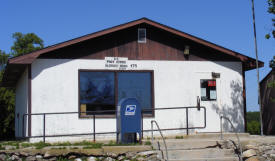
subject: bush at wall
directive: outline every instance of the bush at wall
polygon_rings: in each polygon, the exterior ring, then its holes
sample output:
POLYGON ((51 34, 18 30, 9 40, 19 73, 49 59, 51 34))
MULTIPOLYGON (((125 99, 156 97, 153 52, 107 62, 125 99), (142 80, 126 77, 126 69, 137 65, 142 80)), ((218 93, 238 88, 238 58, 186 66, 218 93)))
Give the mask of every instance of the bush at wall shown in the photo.
POLYGON ((247 112, 247 132, 253 135, 260 135, 260 119, 259 112, 247 112))

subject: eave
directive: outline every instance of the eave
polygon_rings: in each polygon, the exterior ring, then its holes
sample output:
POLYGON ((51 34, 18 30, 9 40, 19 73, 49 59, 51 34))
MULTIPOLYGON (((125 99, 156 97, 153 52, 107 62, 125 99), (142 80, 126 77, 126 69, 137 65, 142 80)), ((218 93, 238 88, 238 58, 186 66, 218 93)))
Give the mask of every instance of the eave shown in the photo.
MULTIPOLYGON (((220 52, 222 54, 226 54, 234 57, 244 64, 244 69, 245 71, 257 68, 256 67, 256 60, 252 58, 231 50, 210 42, 194 36, 178 30, 170 27, 148 19, 146 18, 142 18, 137 20, 126 23, 100 31, 83 36, 67 41, 60 43, 29 53, 20 56, 14 57, 9 59, 7 65, 2 82, 2 86, 15 86, 16 82, 19 78, 27 65, 33 63, 37 58, 43 54, 51 52, 60 49, 76 44, 108 34, 142 24, 147 24, 157 28, 168 32, 186 39, 190 40, 194 42, 205 46, 220 52), (20 67, 20 70, 16 69, 20 67)), ((263 67, 264 63, 259 60, 259 67, 263 67)))

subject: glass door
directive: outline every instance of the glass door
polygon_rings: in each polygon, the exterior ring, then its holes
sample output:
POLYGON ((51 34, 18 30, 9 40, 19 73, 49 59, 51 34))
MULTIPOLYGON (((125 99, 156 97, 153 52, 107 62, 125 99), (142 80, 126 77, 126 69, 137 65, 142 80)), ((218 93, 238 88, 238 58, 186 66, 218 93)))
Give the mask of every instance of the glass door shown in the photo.
MULTIPOLYGON (((151 109, 152 107, 152 92, 151 87, 152 89, 151 80, 151 72, 120 72, 117 74, 118 90, 118 101, 124 98, 135 98, 140 102, 142 110, 143 109, 151 109)), ((152 113, 153 112, 149 111, 148 114, 152 113)))

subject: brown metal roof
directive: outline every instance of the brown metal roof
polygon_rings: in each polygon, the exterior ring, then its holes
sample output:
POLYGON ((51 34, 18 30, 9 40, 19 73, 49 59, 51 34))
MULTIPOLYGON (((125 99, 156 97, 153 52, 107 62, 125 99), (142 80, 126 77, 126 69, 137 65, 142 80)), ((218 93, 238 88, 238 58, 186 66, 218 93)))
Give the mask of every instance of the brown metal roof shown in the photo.
MULTIPOLYGON (((15 68, 11 67, 17 64, 18 65, 24 65, 30 64, 42 54, 57 50, 68 46, 99 37, 105 35, 121 30, 135 26, 144 23, 176 35, 192 41, 203 45, 218 51, 222 53, 227 54, 236 58, 245 64, 245 70, 247 70, 254 69, 256 65, 255 64, 256 60, 254 59, 239 53, 215 44, 205 40, 199 38, 178 30, 151 20, 146 18, 142 18, 140 19, 123 24, 110 28, 90 34, 77 38, 57 44, 50 46, 40 50, 29 53, 19 56, 11 58, 8 61, 7 70, 6 70, 4 75, 3 82, 5 85, 5 81, 8 81, 7 74, 13 69, 15 68)), ((263 67, 264 63, 260 61, 259 62, 259 67, 263 67)))
MULTIPOLYGON (((42 54, 71 45, 87 40, 107 34, 120 30, 134 26, 140 24, 145 23, 172 33, 178 35, 209 47, 238 58, 242 61, 244 62, 250 60, 255 61, 255 59, 246 56, 237 52, 225 48, 210 42, 191 35, 181 31, 175 29, 165 25, 159 23, 148 19, 147 18, 144 18, 123 24, 110 28, 97 32, 90 34, 77 38, 64 42, 50 46, 40 50, 20 56, 9 59, 9 64, 31 64, 36 58, 42 54)), ((261 67, 263 66, 263 62, 260 61, 259 63, 261 67)))

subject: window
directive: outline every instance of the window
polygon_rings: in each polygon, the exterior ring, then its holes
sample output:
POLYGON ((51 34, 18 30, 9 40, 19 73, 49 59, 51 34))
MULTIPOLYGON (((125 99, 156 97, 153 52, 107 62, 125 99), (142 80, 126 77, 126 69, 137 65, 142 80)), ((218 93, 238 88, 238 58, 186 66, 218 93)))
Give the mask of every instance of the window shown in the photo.
MULTIPOLYGON (((152 71, 122 71, 124 72, 116 71, 89 71, 79 70, 79 108, 81 112, 80 116, 84 117, 89 115, 89 111, 92 112, 97 111, 116 110, 117 102, 123 98, 127 98, 132 97, 137 98, 141 105, 142 109, 149 109, 153 108, 152 75, 152 71)), ((102 113, 99 112, 98 114, 103 115, 114 115, 114 112, 102 113)), ((144 113, 152 115, 154 111, 149 111, 144 113)))
POLYGON ((79 82, 79 89, 80 107, 81 113, 82 111, 81 115, 87 115, 83 112, 89 111, 97 111, 110 110, 114 110, 115 108, 114 86, 114 73, 110 72, 80 72, 79 82))
POLYGON ((146 43, 146 29, 144 28, 139 28, 138 31, 138 42, 141 43, 146 43))
POLYGON ((216 80, 202 80, 200 81, 201 93, 201 100, 204 101, 212 101, 217 99, 216 86, 216 80))

